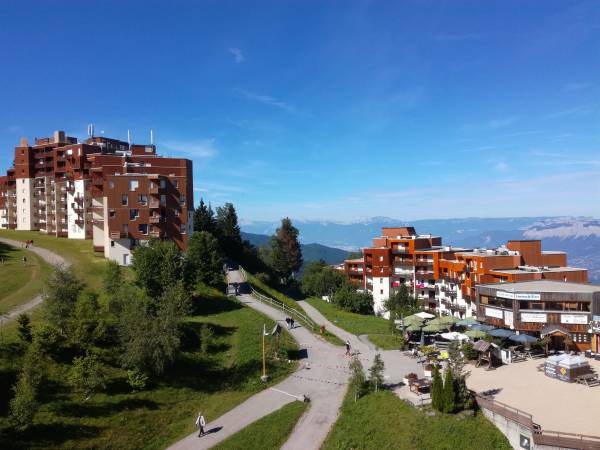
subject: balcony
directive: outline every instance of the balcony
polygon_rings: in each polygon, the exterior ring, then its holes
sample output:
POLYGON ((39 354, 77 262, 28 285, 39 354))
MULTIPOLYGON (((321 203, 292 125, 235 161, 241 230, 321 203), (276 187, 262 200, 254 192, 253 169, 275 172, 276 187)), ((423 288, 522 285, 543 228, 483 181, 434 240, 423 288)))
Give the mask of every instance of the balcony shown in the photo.
POLYGON ((153 209, 157 209, 161 207, 160 202, 156 201, 150 201, 149 204, 149 208, 153 209))
POLYGON ((128 232, 116 231, 112 231, 109 233, 111 239, 114 240, 122 238, 127 238, 129 234, 128 232))
POLYGON ((159 186, 150 186, 148 190, 149 194, 151 194, 158 195, 160 190, 159 186))
POLYGON ((80 227, 84 225, 85 223, 83 219, 76 219, 75 222, 76 225, 80 226, 80 227))
POLYGON ((149 223, 153 224, 157 224, 165 221, 164 217, 152 215, 149 218, 149 223))
POLYGON ((397 247, 393 247, 392 249, 392 253, 395 254, 404 254, 409 252, 409 250, 407 247, 403 247, 399 246, 397 247))
POLYGON ((154 230, 156 231, 150 231, 149 234, 151 237, 158 238, 162 237, 166 234, 162 231, 158 231, 154 230))

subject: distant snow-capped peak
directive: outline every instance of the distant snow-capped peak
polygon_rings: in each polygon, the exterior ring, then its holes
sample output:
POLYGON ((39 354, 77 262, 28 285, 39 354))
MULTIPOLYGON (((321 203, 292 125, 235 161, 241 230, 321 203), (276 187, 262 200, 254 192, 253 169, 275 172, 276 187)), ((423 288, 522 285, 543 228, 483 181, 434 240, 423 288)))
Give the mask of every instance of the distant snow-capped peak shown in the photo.
POLYGON ((592 236, 600 237, 600 220, 588 218, 553 218, 533 223, 524 229, 523 233, 524 237, 531 239, 556 238, 584 238, 592 236))

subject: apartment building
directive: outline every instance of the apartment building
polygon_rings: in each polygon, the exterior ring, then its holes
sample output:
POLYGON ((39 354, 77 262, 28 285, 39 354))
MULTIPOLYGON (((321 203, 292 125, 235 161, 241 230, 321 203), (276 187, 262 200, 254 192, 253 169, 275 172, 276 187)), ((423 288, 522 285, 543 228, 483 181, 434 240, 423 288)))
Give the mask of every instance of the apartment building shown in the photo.
POLYGON ((352 283, 373 294, 375 314, 386 315, 383 306, 390 293, 404 284, 409 288, 419 304, 426 308, 445 314, 463 318, 476 315, 475 298, 475 285, 486 283, 499 283, 532 280, 550 280, 583 283, 587 282, 587 269, 567 267, 567 255, 563 252, 542 251, 540 240, 515 240, 495 249, 466 249, 442 245, 442 237, 427 235, 419 235, 413 227, 382 228, 382 236, 373 239, 373 247, 363 249, 363 259, 344 261, 344 271, 352 283))
POLYGON ((130 265, 132 249, 152 238, 172 239, 181 249, 186 249, 188 237, 193 228, 193 194, 192 161, 179 158, 166 158, 158 156, 154 145, 140 145, 109 138, 91 136, 83 143, 57 130, 52 137, 36 138, 32 146, 24 138, 15 149, 14 168, 9 168, 5 176, 0 177, 0 228, 23 230, 36 230, 46 234, 75 239, 93 239, 94 250, 122 265, 130 265))

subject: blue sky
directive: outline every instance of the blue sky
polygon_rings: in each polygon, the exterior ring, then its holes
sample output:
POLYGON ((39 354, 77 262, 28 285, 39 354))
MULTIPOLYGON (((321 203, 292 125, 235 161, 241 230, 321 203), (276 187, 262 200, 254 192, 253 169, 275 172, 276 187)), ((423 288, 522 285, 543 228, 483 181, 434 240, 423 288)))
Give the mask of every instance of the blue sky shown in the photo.
POLYGON ((217 204, 232 200, 244 220, 291 218, 351 220, 377 215, 408 219, 475 216, 570 215, 600 216, 600 5, 596 2, 550 1, 536 2, 383 1, 165 2, 21 2, 4 0, 0 18, 0 168, 9 166, 18 137, 44 136, 59 128, 83 139, 91 121, 108 136, 125 139, 130 128, 135 142, 146 143, 153 128, 161 154, 190 157, 194 161, 195 195, 217 204))

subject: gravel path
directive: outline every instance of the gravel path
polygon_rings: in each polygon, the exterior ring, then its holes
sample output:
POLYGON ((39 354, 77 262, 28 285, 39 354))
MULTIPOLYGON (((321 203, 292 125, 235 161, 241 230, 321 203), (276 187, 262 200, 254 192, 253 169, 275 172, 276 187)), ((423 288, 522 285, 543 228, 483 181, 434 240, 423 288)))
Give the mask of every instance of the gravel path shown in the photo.
MULTIPOLYGON (((43 299, 41 294, 29 301, 8 312, 2 321, 2 324, 11 320, 12 320, 22 313, 28 311, 42 303, 43 299)), ((70 264, 62 257, 48 250, 34 246, 26 249, 36 254, 52 265, 57 265, 59 264, 66 265, 70 264)), ((24 248, 23 242, 5 238, 0 238, 0 242, 18 248, 24 248)))

